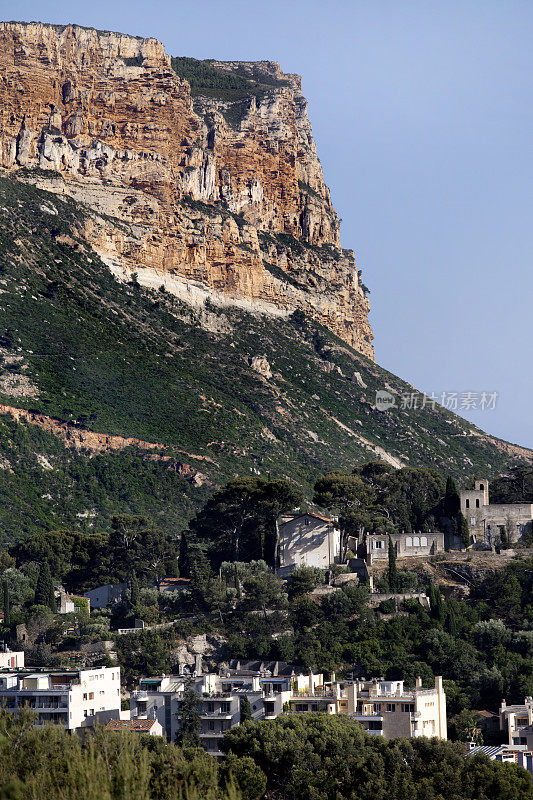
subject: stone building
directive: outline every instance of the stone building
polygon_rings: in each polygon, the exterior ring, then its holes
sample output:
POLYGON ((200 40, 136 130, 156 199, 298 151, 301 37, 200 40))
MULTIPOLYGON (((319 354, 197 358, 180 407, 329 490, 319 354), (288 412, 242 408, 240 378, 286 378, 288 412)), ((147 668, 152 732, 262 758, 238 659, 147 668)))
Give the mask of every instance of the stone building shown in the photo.
MULTIPOLYGON (((443 533, 438 532, 430 533, 408 533, 390 534, 397 558, 414 557, 426 557, 445 551, 445 537, 443 533)), ((367 534, 366 538, 367 556, 367 564, 371 565, 378 560, 388 559, 389 534, 367 534)))
POLYGON ((277 524, 278 532, 277 565, 279 574, 284 577, 294 569, 301 566, 317 567, 325 569, 340 561, 341 537, 340 532, 334 520, 309 512, 299 514, 283 515, 277 524))
POLYGON ((484 542, 492 546, 500 542, 504 536, 510 544, 517 542, 532 525, 533 517, 533 504, 529 503, 503 504, 491 504, 489 500, 489 483, 486 479, 475 480, 474 489, 460 491, 460 509, 467 521, 470 534, 474 542, 484 542))

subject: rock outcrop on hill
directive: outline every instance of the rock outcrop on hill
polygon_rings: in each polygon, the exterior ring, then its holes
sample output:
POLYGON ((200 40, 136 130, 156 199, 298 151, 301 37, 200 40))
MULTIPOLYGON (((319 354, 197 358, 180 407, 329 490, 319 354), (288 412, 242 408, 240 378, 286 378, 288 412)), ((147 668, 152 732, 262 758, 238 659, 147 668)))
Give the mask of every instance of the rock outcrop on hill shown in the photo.
POLYGON ((367 318, 369 306, 352 251, 340 247, 339 224, 320 165, 298 76, 283 74, 276 62, 196 62, 210 74, 204 90, 179 76, 181 59, 172 60, 160 42, 70 25, 62 27, 35 23, 0 23, 0 165, 7 170, 26 170, 28 179, 49 190, 70 195, 93 211, 85 225, 86 238, 118 278, 129 279, 134 273, 140 283, 164 288, 193 304, 216 303, 285 317, 297 309, 323 324, 364 355, 373 359, 372 332, 367 318))

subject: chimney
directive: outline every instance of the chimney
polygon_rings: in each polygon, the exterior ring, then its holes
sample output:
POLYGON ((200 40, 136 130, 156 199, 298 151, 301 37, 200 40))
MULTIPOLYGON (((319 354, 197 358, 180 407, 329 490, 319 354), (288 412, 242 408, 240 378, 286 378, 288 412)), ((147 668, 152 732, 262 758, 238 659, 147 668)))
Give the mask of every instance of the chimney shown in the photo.
POLYGON ((417 690, 417 691, 422 689, 422 680, 420 676, 419 675, 416 679, 415 684, 415 690, 417 690))
POLYGON ((435 688, 438 692, 442 692, 443 690, 443 681, 442 676, 435 676, 435 688))

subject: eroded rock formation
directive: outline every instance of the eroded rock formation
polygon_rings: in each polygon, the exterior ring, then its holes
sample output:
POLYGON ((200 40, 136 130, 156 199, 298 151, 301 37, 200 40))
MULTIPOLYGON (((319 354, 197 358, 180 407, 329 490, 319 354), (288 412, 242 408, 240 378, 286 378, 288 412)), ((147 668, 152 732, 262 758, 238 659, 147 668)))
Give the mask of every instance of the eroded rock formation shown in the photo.
POLYGON ((244 76, 251 91, 237 100, 215 92, 191 95, 190 84, 176 74, 161 42, 68 25, 64 27, 30 23, 0 23, 0 165, 7 170, 18 170, 45 189, 74 196, 92 210, 85 223, 87 239, 119 278, 136 273, 139 282, 166 288, 190 302, 234 303, 263 312, 286 315, 298 308, 328 327, 361 352, 373 359, 372 334, 367 317, 369 306, 358 275, 353 252, 340 247, 339 222, 323 177, 298 76, 283 74, 276 63, 211 62, 220 73, 244 76))

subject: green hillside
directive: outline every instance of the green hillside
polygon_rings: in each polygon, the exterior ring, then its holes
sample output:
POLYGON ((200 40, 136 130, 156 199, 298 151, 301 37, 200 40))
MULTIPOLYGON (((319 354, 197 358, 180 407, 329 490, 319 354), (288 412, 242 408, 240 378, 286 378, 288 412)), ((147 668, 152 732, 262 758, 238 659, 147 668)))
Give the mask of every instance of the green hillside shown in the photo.
POLYGON ((377 388, 405 392, 413 389, 298 313, 287 321, 210 306, 196 312, 168 294, 119 283, 83 241, 79 221, 88 211, 67 198, 43 192, 20 180, 4 176, 0 181, 0 404, 36 410, 47 416, 97 432, 132 437, 165 445, 170 462, 153 460, 153 453, 140 450, 90 456, 67 450, 59 440, 31 425, 15 423, 7 416, 0 416, 0 513, 4 538, 15 538, 36 527, 49 528, 63 524, 105 526, 114 510, 147 513, 165 526, 179 526, 206 497, 210 483, 196 488, 170 469, 173 457, 195 465, 214 484, 250 472, 289 477, 308 490, 318 475, 332 467, 346 469, 375 456, 374 445, 409 466, 430 466, 461 479, 479 470, 491 474, 507 470, 513 461, 492 439, 445 410, 377 411, 373 405, 377 388), (249 358, 265 355, 273 375, 267 379, 250 367, 249 358), (76 516, 97 507, 102 518, 76 516))

